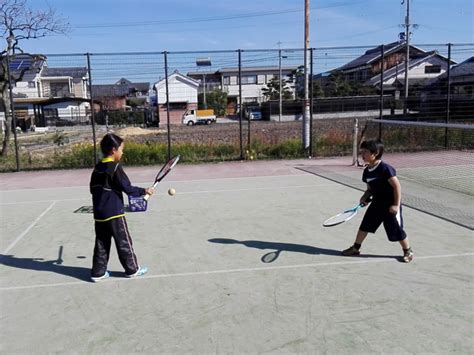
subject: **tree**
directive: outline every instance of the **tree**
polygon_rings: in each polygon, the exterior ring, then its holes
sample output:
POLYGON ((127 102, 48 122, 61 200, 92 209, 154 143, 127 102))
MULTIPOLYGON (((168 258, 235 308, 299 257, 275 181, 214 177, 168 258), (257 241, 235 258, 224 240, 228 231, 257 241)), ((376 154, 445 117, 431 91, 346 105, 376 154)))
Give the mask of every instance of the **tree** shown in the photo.
POLYGON ((295 89, 295 99, 303 99, 304 97, 304 66, 299 66, 297 69, 293 70, 291 74, 289 76, 288 83, 293 84, 293 88, 295 89))
MULTIPOLYGON (((18 53, 25 53, 20 46, 20 42, 31 39, 41 38, 53 33, 58 34, 65 34, 69 32, 69 24, 63 19, 58 16, 53 8, 49 7, 44 10, 34 10, 29 7, 26 0, 0 0, 0 29, 1 37, 6 39, 6 47, 0 53, 0 108, 4 109, 5 115, 5 132, 2 144, 1 156, 7 156, 9 152, 9 141, 11 136, 12 126, 12 111, 10 101, 8 69, 7 66, 7 55, 13 58, 18 53)), ((13 80, 17 81, 21 81, 23 75, 28 68, 23 68, 23 70, 15 72, 13 80)), ((31 55, 33 64, 40 59, 45 59, 40 55, 31 55)))
POLYGON ((207 106, 212 109, 213 109, 216 115, 220 117, 224 116, 226 115, 227 99, 227 93, 219 89, 210 92, 206 94, 206 98, 207 106))
MULTIPOLYGON (((262 92, 265 97, 269 100, 278 100, 280 93, 280 79, 277 77, 273 77, 270 81, 265 88, 262 88, 262 92)), ((282 80, 282 88, 281 92, 283 100, 289 100, 293 99, 293 95, 289 86, 287 80, 282 80)))

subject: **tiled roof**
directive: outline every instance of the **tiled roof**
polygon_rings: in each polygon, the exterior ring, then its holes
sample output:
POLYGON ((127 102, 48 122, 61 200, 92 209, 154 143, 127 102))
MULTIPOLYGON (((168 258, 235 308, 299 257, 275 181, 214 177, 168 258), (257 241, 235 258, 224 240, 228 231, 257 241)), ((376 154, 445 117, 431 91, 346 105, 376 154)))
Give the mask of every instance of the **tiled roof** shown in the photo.
MULTIPOLYGON (((279 70, 279 66, 254 66, 250 67, 242 67, 242 72, 278 72, 279 70)), ((221 73, 223 73, 221 74, 232 72, 230 73, 238 72, 238 67, 234 67, 232 68, 223 68, 217 71, 221 73)), ((296 70, 298 66, 282 66, 281 68, 283 71, 296 70)))
MULTIPOLYGON (((381 56, 381 50, 382 46, 378 46, 374 48, 366 51, 363 55, 340 67, 335 70, 345 70, 369 64, 375 59, 381 56)), ((384 45, 384 50, 386 54, 394 50, 401 48, 405 46, 405 42, 395 42, 384 45)))
MULTIPOLYGON (((451 77, 456 77, 470 75, 474 75, 474 55, 466 60, 451 68, 451 69, 450 73, 451 77)), ((443 76, 447 76, 446 72, 445 74, 444 72, 443 76)))
POLYGON ((92 92, 93 96, 104 97, 116 97, 127 96, 129 93, 129 89, 128 87, 123 85, 107 84, 108 85, 92 85, 92 92))

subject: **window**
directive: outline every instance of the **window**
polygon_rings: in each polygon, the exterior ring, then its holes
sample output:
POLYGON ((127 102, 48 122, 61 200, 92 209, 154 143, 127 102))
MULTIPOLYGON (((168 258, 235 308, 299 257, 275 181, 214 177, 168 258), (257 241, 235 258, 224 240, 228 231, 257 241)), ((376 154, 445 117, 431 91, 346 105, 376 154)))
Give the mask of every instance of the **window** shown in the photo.
POLYGON ((425 74, 440 73, 441 71, 441 66, 439 65, 428 65, 426 66, 425 67, 425 74))
POLYGON ((223 79, 223 85, 230 85, 230 77, 228 76, 224 76, 223 79))
POLYGON ((243 85, 248 84, 257 84, 257 75, 244 75, 246 76, 242 76, 242 83, 243 85))
POLYGON ((29 81, 28 84, 28 88, 34 88, 36 87, 36 83, 33 81, 29 81))
POLYGON ((63 97, 68 95, 69 93, 69 87, 68 83, 64 83, 58 82, 60 83, 51 83, 50 86, 50 95, 54 97, 63 97))
POLYGON ((43 111, 45 117, 48 118, 57 118, 58 116, 58 109, 56 108, 45 108, 43 111))

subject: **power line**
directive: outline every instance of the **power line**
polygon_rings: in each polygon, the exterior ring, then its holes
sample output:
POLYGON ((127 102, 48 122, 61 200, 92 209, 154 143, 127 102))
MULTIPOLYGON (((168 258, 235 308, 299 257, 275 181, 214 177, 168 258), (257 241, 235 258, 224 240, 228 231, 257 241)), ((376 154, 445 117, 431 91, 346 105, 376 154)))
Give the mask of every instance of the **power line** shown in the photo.
MULTIPOLYGON (((176 19, 161 20, 155 21, 125 22, 102 24, 78 24, 73 27, 82 29, 89 28, 100 28, 123 27, 134 27, 151 26, 162 25, 205 22, 214 21, 222 21, 256 17, 280 15, 282 14, 295 13, 305 11, 302 9, 286 9, 286 10, 255 12, 233 15, 211 17, 176 19)), ((331 5, 315 7, 311 9, 320 9, 351 6, 368 1, 366 0, 361 0, 359 1, 350 1, 331 5)))

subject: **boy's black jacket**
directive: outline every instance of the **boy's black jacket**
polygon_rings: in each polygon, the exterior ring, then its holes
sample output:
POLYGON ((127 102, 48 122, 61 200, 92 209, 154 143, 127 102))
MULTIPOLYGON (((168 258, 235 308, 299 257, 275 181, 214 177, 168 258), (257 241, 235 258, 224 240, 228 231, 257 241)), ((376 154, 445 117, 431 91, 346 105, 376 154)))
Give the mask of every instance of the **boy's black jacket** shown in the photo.
POLYGON ((96 165, 92 173, 90 183, 90 191, 92 195, 94 218, 97 221, 105 221, 125 215, 124 214, 124 209, 123 192, 132 196, 140 196, 145 194, 145 189, 131 185, 130 181, 120 164, 112 161, 105 161, 103 160, 96 165))

